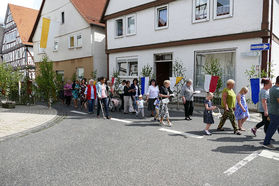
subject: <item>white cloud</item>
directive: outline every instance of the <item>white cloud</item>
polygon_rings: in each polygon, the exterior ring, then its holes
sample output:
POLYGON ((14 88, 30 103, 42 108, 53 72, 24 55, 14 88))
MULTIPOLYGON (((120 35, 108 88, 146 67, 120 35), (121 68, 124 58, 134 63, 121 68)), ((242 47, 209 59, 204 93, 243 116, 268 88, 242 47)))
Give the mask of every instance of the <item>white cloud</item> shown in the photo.
POLYGON ((16 5, 23 6, 35 9, 39 9, 41 4, 42 0, 1 0, 0 13, 0 23, 3 23, 5 16, 8 3, 14 4, 16 5))

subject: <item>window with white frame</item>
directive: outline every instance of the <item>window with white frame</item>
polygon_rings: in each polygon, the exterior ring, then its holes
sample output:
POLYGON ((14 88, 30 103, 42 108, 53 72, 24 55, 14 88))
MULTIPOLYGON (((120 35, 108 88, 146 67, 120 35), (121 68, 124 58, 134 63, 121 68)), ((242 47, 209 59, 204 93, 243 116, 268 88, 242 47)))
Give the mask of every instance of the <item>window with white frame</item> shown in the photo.
POLYGON ((231 17, 233 16, 233 0, 214 0, 214 19, 218 19, 222 18, 231 17))
POLYGON ((75 36, 71 36, 69 37, 68 46, 69 44, 68 48, 74 48, 75 46, 75 36))
POLYGON ((168 26, 168 6, 166 5, 159 7, 156 8, 156 24, 155 22, 156 29, 167 28, 168 26))
POLYGON ((124 59, 117 59, 117 62, 119 74, 121 76, 130 76, 134 77, 138 76, 138 59, 136 58, 128 58, 124 59))
POLYGON ((209 16, 210 4, 209 0, 193 0, 193 22, 195 23, 200 22, 207 21, 209 20, 209 16))
POLYGON ((126 17, 127 23, 127 35, 131 35, 136 34, 136 16, 134 15, 130 15, 132 16, 128 16, 126 17))
POLYGON ((119 18, 121 19, 118 19, 114 22, 116 22, 116 37, 120 37, 124 35, 124 23, 123 18, 119 18))
POLYGON ((58 51, 59 42, 58 41, 54 41, 53 51, 58 51))
POLYGON ((222 89, 226 85, 226 81, 229 79, 235 79, 235 53, 234 49, 229 51, 222 51, 202 52, 196 52, 195 59, 195 88, 198 89, 204 89, 205 74, 206 74, 204 67, 206 63, 216 62, 216 60, 219 64, 222 71, 222 81, 223 85, 222 89))
POLYGON ((78 35, 77 36, 77 47, 82 47, 82 35, 80 34, 78 35))
POLYGON ((77 68, 77 78, 79 79, 83 79, 84 77, 84 68, 77 68))
POLYGON ((62 81, 64 81, 64 70, 58 70, 57 69, 56 74, 61 77, 62 81))

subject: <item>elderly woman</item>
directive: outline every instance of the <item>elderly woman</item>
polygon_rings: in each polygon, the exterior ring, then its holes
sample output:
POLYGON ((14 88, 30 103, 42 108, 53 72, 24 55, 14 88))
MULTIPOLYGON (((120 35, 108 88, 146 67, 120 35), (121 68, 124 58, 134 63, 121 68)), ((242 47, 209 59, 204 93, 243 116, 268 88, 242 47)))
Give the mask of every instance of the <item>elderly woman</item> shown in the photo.
POLYGON ((189 79, 186 81, 186 85, 184 85, 181 92, 182 96, 182 100, 184 105, 185 115, 185 120, 190 121, 188 120, 193 120, 189 117, 192 116, 194 108, 193 103, 194 99, 193 94, 194 96, 194 91, 192 85, 192 81, 193 80, 189 79))
POLYGON ((147 94, 148 110, 151 111, 151 116, 154 117, 155 115, 154 116, 155 107, 154 103, 155 101, 158 97, 159 93, 159 89, 157 85, 156 86, 156 81, 157 80, 153 79, 150 81, 150 85, 149 87, 146 96, 147 94))
POLYGON ((224 110, 224 113, 220 121, 219 125, 217 129, 219 131, 224 131, 223 127, 227 119, 229 119, 231 123, 234 130, 234 134, 241 135, 241 134, 238 129, 237 125, 235 121, 235 116, 234 112, 236 104, 236 95, 233 89, 235 84, 235 81, 231 79, 227 81, 227 86, 222 92, 222 106, 224 110))
POLYGON ((169 99, 172 95, 173 93, 170 89, 170 82, 169 80, 165 80, 163 85, 164 86, 160 87, 159 96, 162 101, 161 101, 160 116, 160 124, 162 125, 166 125, 163 121, 164 117, 167 120, 168 124, 167 126, 171 127, 172 125, 172 124, 169 119, 169 114, 168 107, 169 99))
POLYGON ((96 94, 97 96, 97 90, 95 85, 94 84, 94 80, 93 79, 89 80, 89 86, 88 84, 84 93, 86 97, 86 99, 88 102, 88 113, 91 114, 92 114, 94 109, 95 101, 97 97, 96 94))

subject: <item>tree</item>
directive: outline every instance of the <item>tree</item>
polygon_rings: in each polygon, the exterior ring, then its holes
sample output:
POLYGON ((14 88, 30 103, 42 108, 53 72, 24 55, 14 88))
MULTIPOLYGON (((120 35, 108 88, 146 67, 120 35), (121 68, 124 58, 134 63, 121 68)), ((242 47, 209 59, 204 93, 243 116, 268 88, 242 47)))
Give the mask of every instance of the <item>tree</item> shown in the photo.
POLYGON ((179 83, 174 86, 174 93, 176 94, 177 102, 177 110, 179 107, 179 99, 181 95, 182 87, 185 85, 186 81, 185 76, 186 78, 186 71, 187 71, 185 67, 183 65, 182 61, 180 59, 176 59, 173 66, 173 73, 174 77, 182 77, 182 79, 179 83))
POLYGON ((218 76, 219 78, 217 85, 216 91, 215 91, 217 96, 215 97, 219 98, 220 96, 220 90, 223 85, 222 81, 222 77, 223 73, 222 71, 220 62, 216 59, 212 57, 208 60, 207 59, 203 68, 206 74, 214 76, 218 76))
POLYGON ((114 87, 114 91, 117 92, 119 91, 119 86, 121 83, 121 81, 119 77, 120 74, 119 71, 113 71, 112 77, 116 78, 115 79, 114 87))
POLYGON ((57 88, 55 82, 56 78, 56 74, 53 69, 53 62, 49 60, 47 56, 45 56, 39 64, 39 66, 38 73, 36 78, 36 82, 38 86, 38 90, 42 97, 48 102, 48 106, 51 107, 52 100, 56 100, 56 92, 57 88))
POLYGON ((151 72, 153 72, 153 68, 149 65, 145 65, 145 67, 144 65, 141 72, 141 76, 144 77, 149 77, 149 79, 154 78, 154 74, 151 72))
POLYGON ((21 78, 21 74, 20 74, 18 69, 14 69, 11 65, 8 65, 3 63, 1 64, 0 65, 0 87, 2 95, 6 98, 6 101, 8 101, 12 99, 12 101, 16 101, 16 100, 18 97, 18 84, 21 78))

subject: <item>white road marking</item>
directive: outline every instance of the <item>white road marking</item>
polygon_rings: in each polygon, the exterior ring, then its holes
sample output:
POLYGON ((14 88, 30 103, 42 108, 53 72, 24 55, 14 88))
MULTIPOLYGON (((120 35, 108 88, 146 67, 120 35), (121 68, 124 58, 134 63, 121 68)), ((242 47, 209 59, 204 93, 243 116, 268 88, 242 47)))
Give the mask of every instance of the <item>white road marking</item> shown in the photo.
POLYGON ((273 151, 263 150, 259 155, 259 156, 267 158, 272 159, 279 161, 279 153, 271 152, 273 151))
POLYGON ((239 162, 235 165, 224 172, 224 174, 226 174, 228 176, 232 175, 234 173, 240 169, 241 168, 245 166, 245 165, 253 160, 259 156, 259 151, 256 151, 254 152, 239 162))
POLYGON ((119 119, 113 118, 109 119, 111 120, 121 122, 129 124, 130 124, 134 123, 131 121, 119 119))
POLYGON ((176 134, 182 135, 188 137, 196 138, 201 139, 205 137, 203 136, 201 136, 187 133, 173 130, 164 128, 161 128, 158 130, 171 133, 176 134))
POLYGON ((84 112, 74 111, 70 111, 73 113, 85 115, 86 115, 88 114, 84 112))

